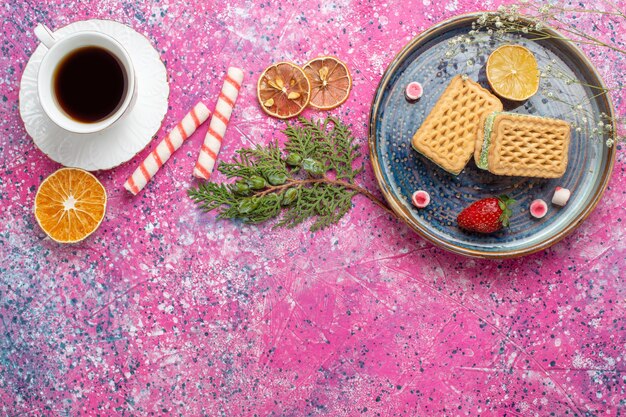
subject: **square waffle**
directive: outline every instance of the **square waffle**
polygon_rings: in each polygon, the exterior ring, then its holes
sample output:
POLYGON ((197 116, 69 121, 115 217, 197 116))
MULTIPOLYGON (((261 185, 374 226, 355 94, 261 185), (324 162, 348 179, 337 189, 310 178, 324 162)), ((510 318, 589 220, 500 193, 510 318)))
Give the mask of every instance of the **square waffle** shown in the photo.
POLYGON ((459 75, 454 77, 412 139, 413 148, 450 173, 458 175, 466 165, 474 152, 476 138, 482 116, 493 112, 502 111, 503 107, 499 99, 475 82, 469 79, 464 79, 459 75))
MULTIPOLYGON (((568 161, 568 153, 570 138, 570 127, 568 123, 562 120, 509 113, 501 113, 494 116, 490 136, 490 142, 487 152, 487 167, 490 172, 497 175, 549 178, 559 178, 565 173, 568 161)), ((486 130, 485 137, 490 133, 486 130)))

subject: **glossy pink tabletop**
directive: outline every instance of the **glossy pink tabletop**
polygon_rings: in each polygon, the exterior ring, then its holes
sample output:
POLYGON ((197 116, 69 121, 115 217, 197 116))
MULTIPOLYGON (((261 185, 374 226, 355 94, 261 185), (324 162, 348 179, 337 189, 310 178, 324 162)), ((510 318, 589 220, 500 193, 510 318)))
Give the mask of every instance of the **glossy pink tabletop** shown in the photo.
MULTIPOLYGON (((361 416, 614 416, 626 414, 626 153, 620 144, 610 185, 598 208, 573 234, 549 250, 520 259, 501 261, 474 260, 450 254, 433 246, 366 199, 357 195, 352 211, 338 224, 312 235, 306 225, 288 230, 223 221, 198 210, 185 194, 206 127, 192 136, 136 198, 122 188, 127 177, 156 144, 155 140, 128 164, 96 174, 108 191, 108 209, 101 227, 81 244, 61 246, 46 238, 31 214, 35 193, 43 179, 60 167, 35 147, 19 116, 18 95, 20 76, 37 43, 32 30, 39 21, 55 29, 81 19, 100 18, 121 21, 148 37, 166 64, 171 89, 168 112, 158 133, 159 139, 202 97, 212 109, 228 65, 245 68, 245 81, 219 156, 228 160, 236 149, 279 138, 285 123, 265 116, 256 100, 256 82, 263 68, 282 60, 303 63, 323 53, 344 58, 353 73, 354 85, 349 101, 331 113, 350 123, 366 156, 369 106, 383 71, 404 45, 423 30, 453 15, 499 6, 498 0, 405 0, 199 1, 59 1, 9 0, 0 6, 0 351, 0 415, 91 416, 361 416)), ((626 116, 623 88, 626 56, 596 48, 585 48, 611 87, 618 115, 626 116)), ((575 22, 586 31, 626 47, 626 18, 611 27, 600 23, 595 16, 585 15, 575 22)), ((369 161, 358 182, 379 194, 369 161)), ((584 0, 573 7, 608 8, 606 0, 584 0)), ((624 0, 613 0, 625 11, 624 0)))

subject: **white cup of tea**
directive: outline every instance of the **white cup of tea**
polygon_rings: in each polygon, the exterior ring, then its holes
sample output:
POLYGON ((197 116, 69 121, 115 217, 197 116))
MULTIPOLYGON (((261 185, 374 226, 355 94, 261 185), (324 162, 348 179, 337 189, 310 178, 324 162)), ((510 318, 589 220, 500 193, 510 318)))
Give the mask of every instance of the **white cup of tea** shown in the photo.
POLYGON ((135 74, 130 56, 120 43, 109 35, 96 31, 82 31, 66 35, 58 35, 40 23, 33 32, 47 49, 40 66, 38 74, 38 96, 43 110, 54 123, 69 132, 87 134, 102 131, 122 119, 130 110, 134 104, 136 95, 136 85, 135 74))

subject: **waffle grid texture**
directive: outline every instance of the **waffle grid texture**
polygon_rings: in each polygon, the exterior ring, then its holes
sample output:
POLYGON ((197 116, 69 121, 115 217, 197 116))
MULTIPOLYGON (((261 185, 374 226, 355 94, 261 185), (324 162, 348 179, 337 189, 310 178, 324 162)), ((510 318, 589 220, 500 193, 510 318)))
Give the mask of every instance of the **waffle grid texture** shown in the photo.
POLYGON ((502 110, 502 104, 499 99, 475 82, 457 75, 452 80, 412 139, 413 148, 450 173, 457 175, 462 171, 473 154, 480 121, 483 116, 490 113, 502 110))
POLYGON ((565 173, 568 161, 568 152, 570 137, 570 127, 568 123, 561 120, 505 113, 496 116, 492 131, 488 157, 488 170, 497 175, 549 178, 559 178, 565 173))

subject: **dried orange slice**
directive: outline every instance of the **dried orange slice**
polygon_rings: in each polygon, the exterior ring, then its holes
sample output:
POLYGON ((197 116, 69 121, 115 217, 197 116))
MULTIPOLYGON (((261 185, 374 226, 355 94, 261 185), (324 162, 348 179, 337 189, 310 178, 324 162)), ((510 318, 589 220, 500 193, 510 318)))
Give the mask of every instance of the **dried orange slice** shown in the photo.
POLYGON ((352 79, 349 71, 345 63, 335 57, 327 56, 317 58, 310 61, 303 67, 304 71, 311 83, 311 97, 309 105, 318 109, 325 110, 330 110, 344 103, 348 99, 352 84, 352 79))
POLYGON ((285 119, 296 116, 302 112, 309 102, 311 89, 309 81, 302 69, 292 63, 284 62, 279 62, 268 67, 259 78, 257 88, 258 99, 264 111, 270 115, 278 118, 285 119))
POLYGON ((43 181, 38 190, 35 199, 34 212, 36 220, 45 233, 52 239, 61 243, 72 243, 81 241, 95 231, 103 220, 106 208, 107 196, 104 187, 92 174, 81 169, 73 168, 62 168, 52 174, 43 181))
POLYGON ((487 62, 486 69, 487 78, 490 85, 496 94, 503 98, 515 101, 523 101, 533 96, 538 91, 540 79, 540 71, 536 60, 533 54, 529 50, 524 47, 516 45, 504 45, 495 50, 489 57, 487 62))

